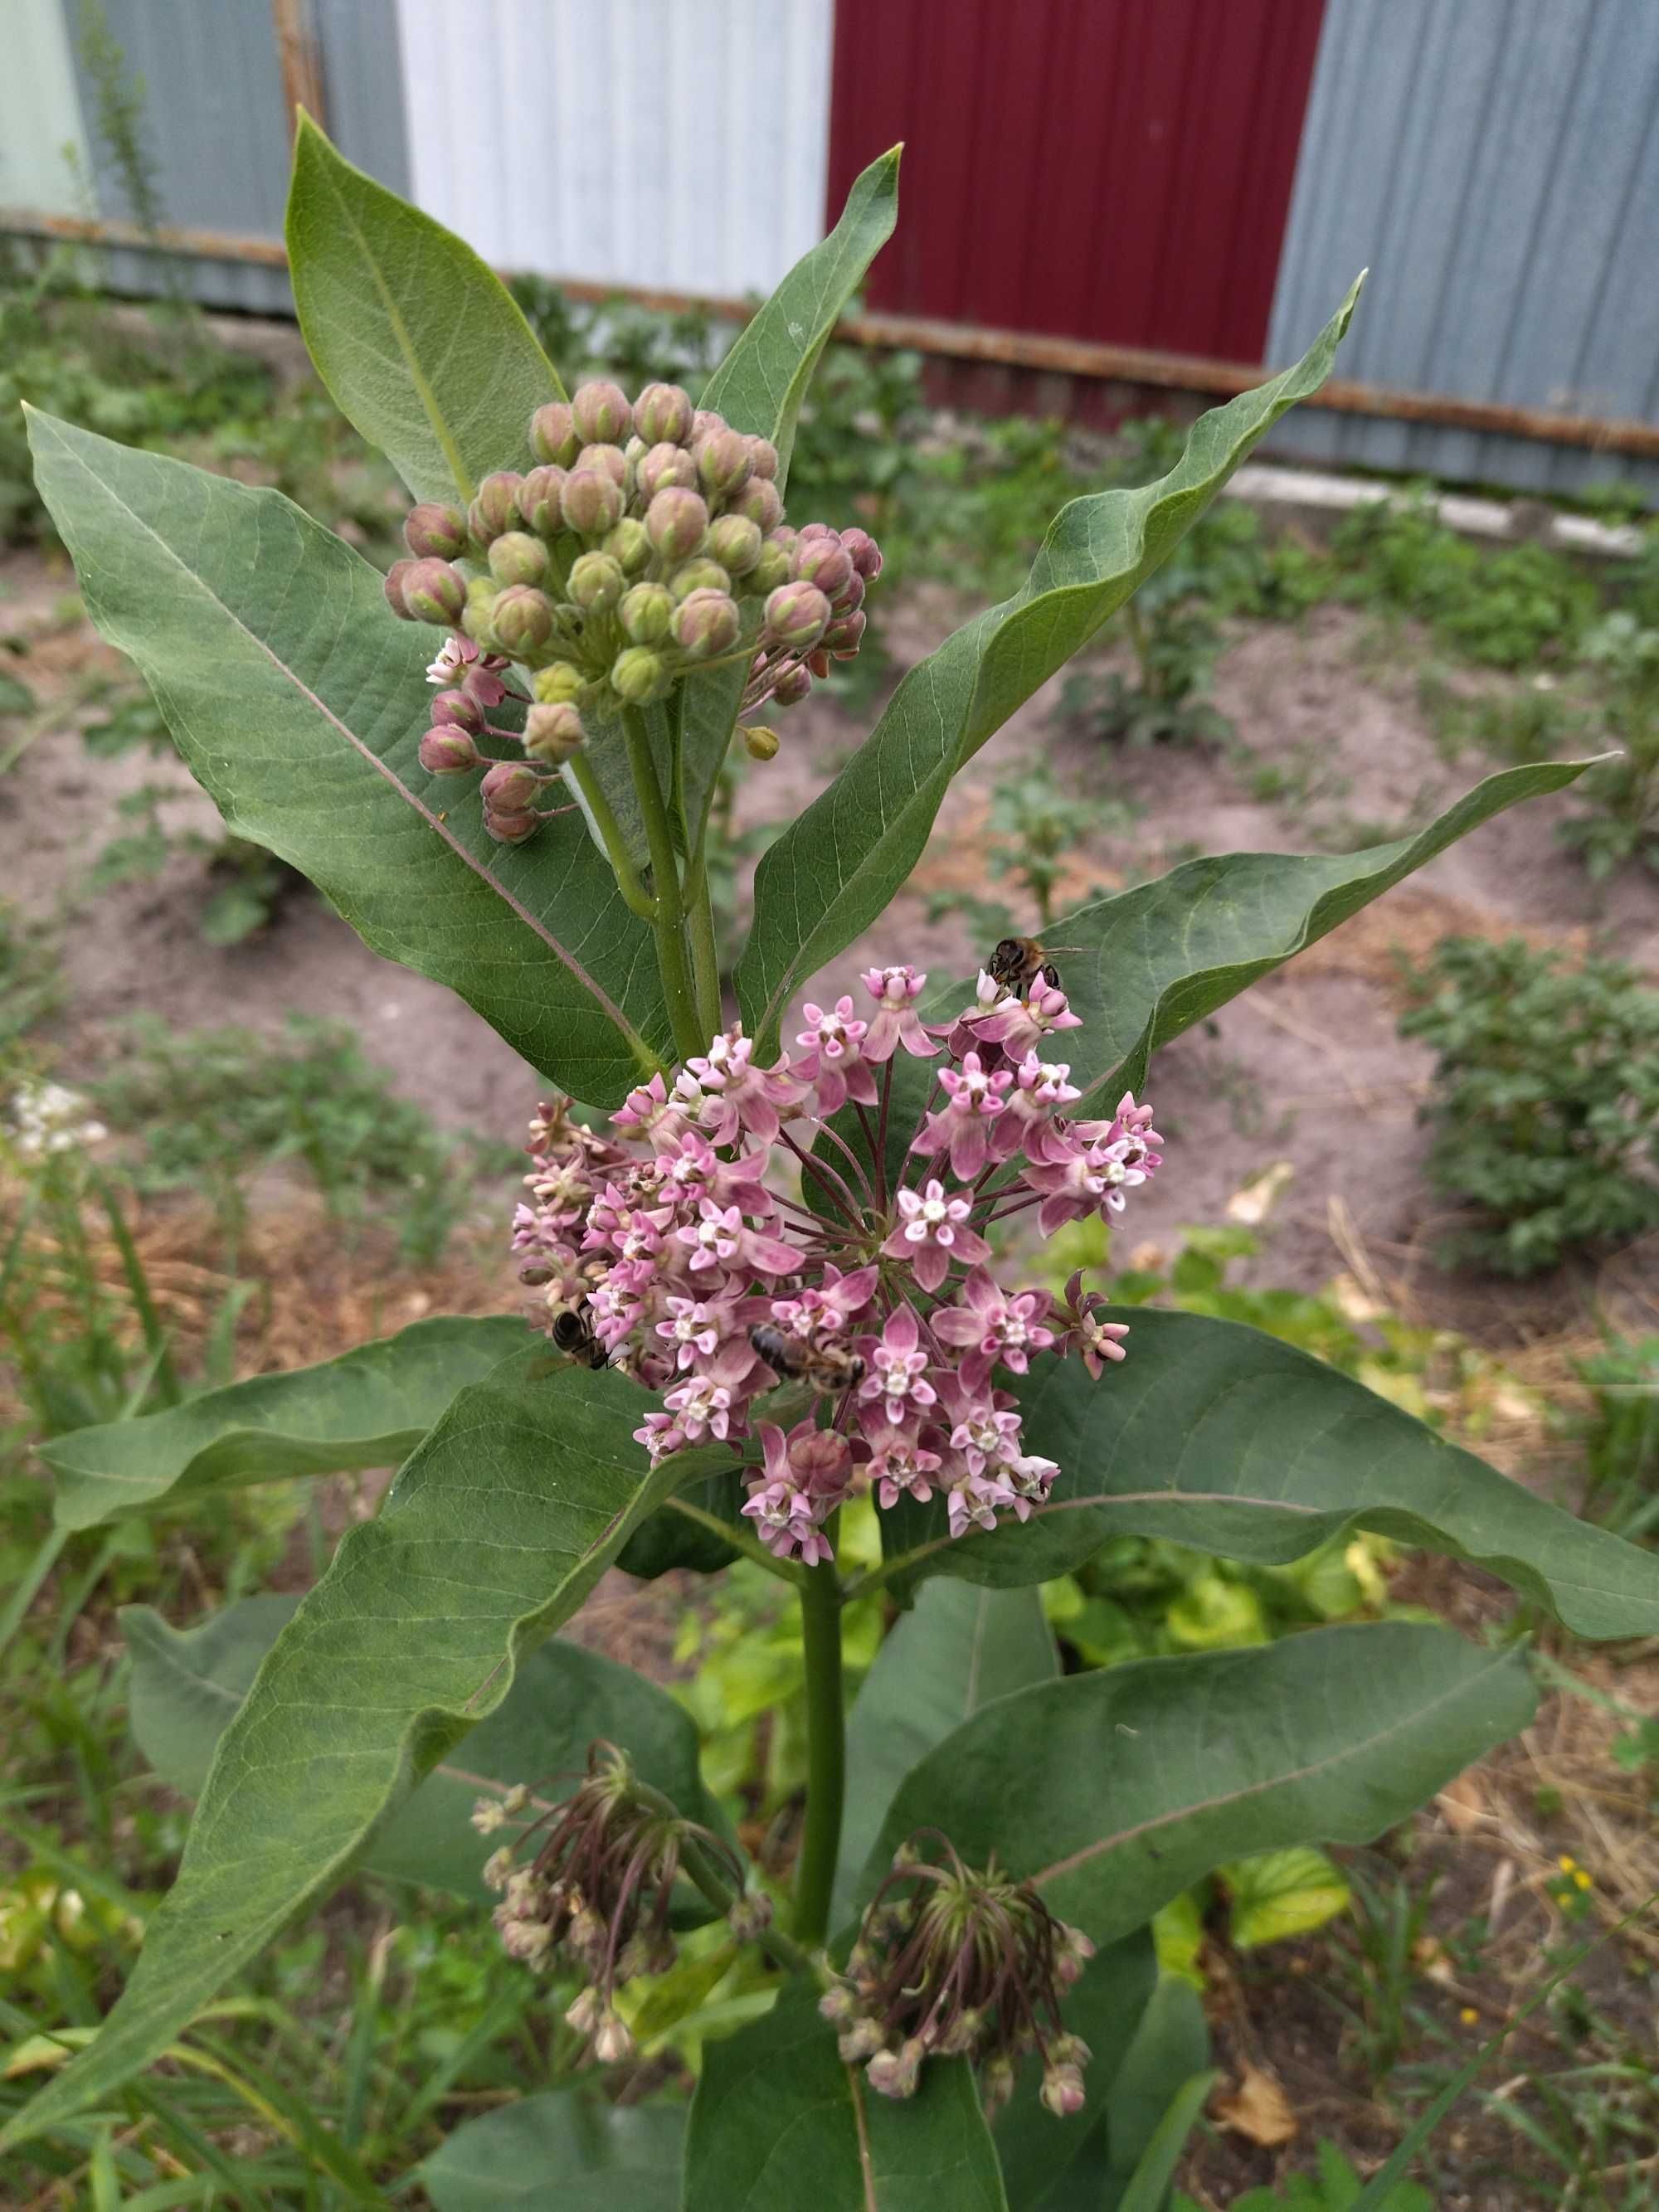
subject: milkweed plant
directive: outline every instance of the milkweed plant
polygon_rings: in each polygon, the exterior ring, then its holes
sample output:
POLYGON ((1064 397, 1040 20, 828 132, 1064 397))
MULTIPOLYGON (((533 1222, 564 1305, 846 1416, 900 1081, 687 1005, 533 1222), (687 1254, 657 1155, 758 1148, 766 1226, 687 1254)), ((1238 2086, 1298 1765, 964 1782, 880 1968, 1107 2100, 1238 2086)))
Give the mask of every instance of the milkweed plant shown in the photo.
POLYGON ((1490 776, 1419 835, 1341 856, 1208 856, 1060 918, 1054 954, 1010 939, 963 975, 924 975, 892 910, 955 774, 1158 568, 1261 434, 1328 374, 1353 295, 1296 365, 1200 419, 1166 477, 1066 504, 1014 597, 978 613, 905 677, 859 748, 764 854, 731 992, 723 988, 710 904, 711 799, 734 745, 763 763, 791 743, 789 711, 880 617, 881 547, 789 504, 789 455, 813 365, 896 216, 896 150, 858 177, 841 221, 750 319, 694 403, 673 385, 563 386, 504 288, 462 242, 351 167, 302 122, 288 221, 300 323, 332 398, 408 483, 407 556, 383 577, 284 499, 32 414, 38 478, 97 625, 147 676, 182 754, 234 830, 307 873, 372 948, 454 988, 526 1060, 529 1156, 496 1318, 430 1319, 312 1370, 255 1379, 48 1445, 62 1526, 76 1529, 212 1488, 400 1462, 397 1480, 297 1607, 257 1597, 187 1629, 130 1608, 133 1727, 156 1765, 198 1802, 177 1880, 108 2018, 11 2124, 10 2141, 71 2126, 168 2049, 220 1986, 356 1867, 463 1894, 585 2045, 576 2075, 458 2130, 421 2177, 441 2209, 481 2163, 539 2160, 549 2186, 603 2166, 617 2204, 724 2209, 1153 2204, 1144 2082, 1202 2101, 1202 2049, 1164 2034, 1150 1919, 1217 1864, 1313 1842, 1371 1839, 1528 1718, 1535 1700, 1523 1643, 1402 1621, 1316 1628, 1275 1644, 1061 1674, 1038 1589, 1124 1533, 1279 1564, 1360 1529, 1478 1561, 1587 1638, 1659 1632, 1659 1563, 1553 1508, 1323 1364, 1245 1326, 1032 1287, 1034 1248, 1066 1223, 1117 1216, 1152 1175, 1181 1176, 1143 1095, 1153 1052, 1504 807, 1569 783, 1578 764, 1534 763, 1490 776), (739 1557, 775 1574, 799 1601, 810 1777, 783 1864, 755 1865, 702 1784, 690 1717, 658 1683, 556 1636, 605 1570, 714 1574, 739 1557), (712 1960, 744 2002, 696 2016, 694 2093, 638 2063, 641 2006, 712 1960), (840 1632, 850 1596, 886 1597, 887 1638, 849 1713, 840 1632), (850 1501, 872 1502, 880 1554, 837 1545, 850 1501))

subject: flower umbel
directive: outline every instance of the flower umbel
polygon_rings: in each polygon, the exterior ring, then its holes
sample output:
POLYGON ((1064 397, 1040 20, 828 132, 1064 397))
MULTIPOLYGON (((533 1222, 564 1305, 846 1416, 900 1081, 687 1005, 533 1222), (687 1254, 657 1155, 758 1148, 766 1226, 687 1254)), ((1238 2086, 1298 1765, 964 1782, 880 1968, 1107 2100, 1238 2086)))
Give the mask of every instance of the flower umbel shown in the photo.
POLYGON ((1042 2101, 1057 2118, 1081 2109, 1089 2049, 1061 2027, 1059 1992, 1079 1977, 1095 1948, 1086 1936, 1054 1917, 1034 1887, 1000 1875, 994 1863, 982 1872, 969 1869, 945 1836, 925 1830, 902 1846, 862 1922, 843 1974, 821 2001, 820 2011, 839 2031, 841 2056, 849 2064, 863 2062, 871 2087, 894 2099, 915 2094, 923 2062, 932 2055, 965 2057, 980 2071, 982 2098, 989 2114, 1007 2099, 1019 2060, 1028 2051, 1039 2052, 1043 2068, 1042 2101))
POLYGON ((1066 1063, 1040 1062, 1025 1040, 1035 1015, 1053 1029, 1077 1025, 1060 994, 1038 978, 1024 1000, 986 986, 955 1019, 929 1027, 915 1008, 927 978, 900 967, 871 969, 862 980, 873 1006, 866 1023, 848 998, 808 1010, 801 1057, 763 1066, 740 1029, 718 1035, 671 1083, 660 1074, 632 1093, 605 1131, 577 1123, 566 1100, 545 1105, 531 1130, 530 1200, 518 1208, 513 1241, 541 1324, 563 1349, 582 1346, 662 1395, 635 1433, 656 1461, 694 1444, 727 1443, 745 1466, 752 1535, 776 1557, 811 1565, 831 1556, 831 1517, 846 1497, 868 1489, 884 1508, 943 1493, 952 1536, 1026 1517, 1046 1504, 1059 1467, 1026 1449, 1016 1399, 997 1382, 1048 1351, 1079 1353, 1092 1375, 1121 1357, 1125 1324, 1103 1321, 1076 1280, 1064 1300, 998 1281, 988 1231, 1030 1208, 1046 1234, 1062 1221, 1116 1211, 1160 1162, 1150 1110, 1126 1093, 1109 1120, 1072 1119, 1080 1096, 1066 1063), (894 1109, 914 1061, 943 1056, 906 1148, 894 1109), (866 1142, 858 1151, 830 1117, 851 1114, 866 1142))

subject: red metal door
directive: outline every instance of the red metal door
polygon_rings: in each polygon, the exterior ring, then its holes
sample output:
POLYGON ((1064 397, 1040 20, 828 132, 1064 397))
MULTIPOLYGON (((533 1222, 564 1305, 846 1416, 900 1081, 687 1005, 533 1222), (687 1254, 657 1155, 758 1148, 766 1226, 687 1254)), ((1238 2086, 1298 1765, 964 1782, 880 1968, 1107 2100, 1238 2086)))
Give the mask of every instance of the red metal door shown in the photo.
POLYGON ((873 269, 867 297, 872 309, 1253 362, 1262 354, 1324 0, 836 0, 829 191, 832 221, 857 170, 896 139, 905 140, 900 229, 873 269))

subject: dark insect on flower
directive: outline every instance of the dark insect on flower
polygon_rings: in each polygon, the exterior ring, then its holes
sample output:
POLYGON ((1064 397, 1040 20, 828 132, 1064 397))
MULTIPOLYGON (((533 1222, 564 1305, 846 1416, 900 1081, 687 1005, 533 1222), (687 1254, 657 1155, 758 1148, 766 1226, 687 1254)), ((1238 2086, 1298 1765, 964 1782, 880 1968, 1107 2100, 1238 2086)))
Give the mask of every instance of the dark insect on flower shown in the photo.
POLYGON ((593 1333, 591 1311, 585 1299, 554 1315, 548 1332, 554 1346, 570 1358, 580 1361, 596 1371, 609 1364, 609 1353, 593 1333))
POLYGON ((762 1325, 750 1328, 748 1339, 753 1350, 781 1377, 805 1381, 817 1392, 828 1395, 855 1386, 864 1379, 866 1366, 862 1358, 839 1345, 791 1336, 777 1328, 762 1325))
MULTIPOLYGON (((1027 997, 1033 984, 1040 979, 1050 989, 1061 989, 1060 975, 1050 955, 1050 950, 1035 937, 1007 937, 999 942, 986 964, 987 973, 1007 991, 1021 998, 1027 997)), ((1051 950, 1061 952, 1080 951, 1080 947, 1060 946, 1051 950)))

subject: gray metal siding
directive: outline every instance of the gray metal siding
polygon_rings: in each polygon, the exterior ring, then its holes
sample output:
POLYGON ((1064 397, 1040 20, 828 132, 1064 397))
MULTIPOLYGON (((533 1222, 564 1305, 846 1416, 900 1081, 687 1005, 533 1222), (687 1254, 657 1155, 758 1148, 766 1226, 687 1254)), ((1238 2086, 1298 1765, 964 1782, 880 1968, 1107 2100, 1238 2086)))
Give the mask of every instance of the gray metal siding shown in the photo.
MULTIPOLYGON (((1383 386, 1601 416, 1655 419, 1659 386, 1659 0, 1328 0, 1270 327, 1269 359, 1294 358, 1362 265, 1372 272, 1338 374, 1383 386)), ((1659 465, 1512 437, 1299 410, 1279 428, 1274 448, 1317 459, 1559 492, 1619 477, 1659 500, 1659 465)))

